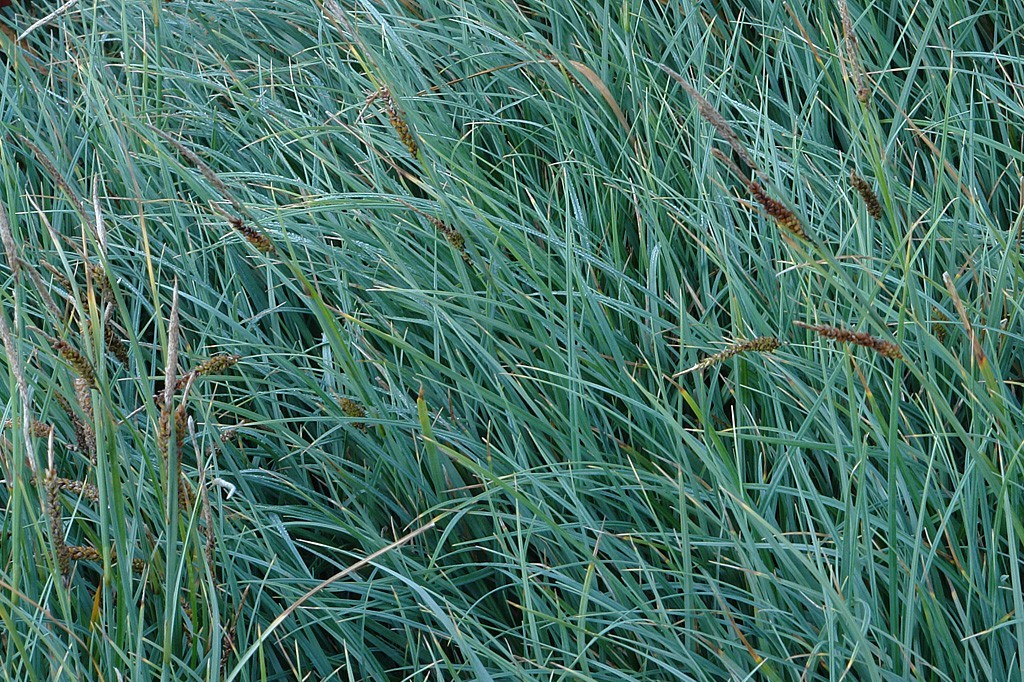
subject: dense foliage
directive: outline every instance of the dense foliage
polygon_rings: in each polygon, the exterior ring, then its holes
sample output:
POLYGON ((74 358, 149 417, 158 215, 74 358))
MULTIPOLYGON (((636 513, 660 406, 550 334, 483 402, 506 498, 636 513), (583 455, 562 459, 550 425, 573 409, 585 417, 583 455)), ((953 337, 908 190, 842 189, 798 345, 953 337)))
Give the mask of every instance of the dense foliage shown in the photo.
POLYGON ((837 3, 512 0, 113 1, 63 5, 17 2, 1 11, 0 128, 0 373, 0 622, 3 680, 1017 680, 1024 657, 1022 191, 1024 184, 1024 10, 1013 2, 837 3))

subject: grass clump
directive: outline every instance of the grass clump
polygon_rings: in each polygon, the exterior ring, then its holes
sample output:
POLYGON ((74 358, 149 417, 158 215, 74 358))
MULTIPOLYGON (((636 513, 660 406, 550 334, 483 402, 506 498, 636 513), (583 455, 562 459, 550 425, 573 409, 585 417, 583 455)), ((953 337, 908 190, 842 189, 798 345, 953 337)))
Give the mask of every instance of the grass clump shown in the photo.
POLYGON ((629 3, 607 7, 580 0, 445 3, 113 2, 63 9, 16 2, 0 12, 12 32, 0 77, 0 342, 0 652, 4 679, 389 680, 1011 680, 1024 657, 1021 309, 1021 105, 1010 67, 1022 59, 1016 33, 1024 18, 1012 3, 995 12, 954 3, 859 5, 629 3))

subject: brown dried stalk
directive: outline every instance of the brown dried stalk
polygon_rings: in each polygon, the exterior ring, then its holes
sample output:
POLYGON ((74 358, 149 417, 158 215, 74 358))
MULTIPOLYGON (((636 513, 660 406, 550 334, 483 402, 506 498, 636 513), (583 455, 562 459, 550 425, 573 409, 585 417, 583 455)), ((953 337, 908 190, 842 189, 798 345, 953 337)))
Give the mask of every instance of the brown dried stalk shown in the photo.
MULTIPOLYGON (((366 410, 364 406, 357 402, 351 399, 343 397, 339 399, 339 404, 345 416, 358 419, 366 417, 366 410)), ((361 430, 365 430, 365 424, 362 422, 353 422, 353 426, 361 430)))
POLYGON ((798 217, 784 204, 768 196, 759 183, 753 181, 748 184, 748 188, 758 202, 775 221, 781 227, 792 235, 804 240, 809 239, 798 217))
POLYGON ((428 221, 440 232, 450 244, 454 248, 461 253, 463 257, 467 257, 465 246, 465 238, 456 228, 432 216, 427 216, 428 221))
POLYGON ((55 282, 67 292, 70 293, 72 290, 72 286, 70 280, 52 264, 46 261, 40 261, 40 265, 49 272, 50 272, 53 277, 55 282))
POLYGON ((224 196, 238 213, 244 216, 248 216, 246 209, 234 196, 232 192, 214 170, 180 142, 165 132, 151 125, 146 124, 148 128, 171 145, 196 168, 213 187, 224 196))
POLYGON ((664 65, 659 66, 672 78, 677 81, 686 92, 697 104, 700 115, 723 137, 733 150, 749 168, 756 171, 757 167, 733 129, 715 107, 708 102, 686 79, 670 68, 664 65))
POLYGON ((52 181, 58 186, 73 205, 76 211, 93 233, 96 231, 93 217, 86 211, 85 204, 74 191, 68 182, 45 153, 30 140, 26 136, 16 133, 21 142, 29 149, 50 176, 52 181))
POLYGON ((872 189, 870 184, 856 173, 854 170, 851 170, 850 179, 850 183, 853 188, 861 197, 870 216, 876 220, 881 219, 883 214, 882 207, 878 198, 872 189))
POLYGON ((272 254, 276 251, 275 247, 269 238, 264 234, 253 227, 246 224, 242 218, 236 217, 231 217, 228 220, 230 226, 240 234, 260 252, 268 255, 272 254))
POLYGON ((903 355, 899 346, 895 343, 872 336, 866 332, 855 332, 851 330, 824 325, 814 325, 799 321, 794 321, 794 325, 813 331, 819 335, 840 342, 853 344, 869 348, 882 355, 893 360, 902 359, 903 355))
POLYGON ((69 575, 71 556, 64 539, 64 534, 61 505, 59 495, 59 484, 55 468, 49 466, 46 470, 44 476, 44 484, 45 494, 43 502, 43 512, 49 523, 51 535, 60 573, 65 578, 69 575))
POLYGON ((86 358, 69 343, 63 340, 48 336, 45 337, 53 349, 58 352, 61 356, 71 367, 77 376, 82 379, 89 388, 96 388, 96 383, 95 372, 86 358))
POLYGON ((383 99, 390 124, 396 132, 400 140, 405 146, 413 158, 417 157, 419 152, 418 144, 408 124, 395 103, 394 99, 388 88, 380 88, 368 101, 379 99, 383 99))
POLYGON ((678 376, 698 370, 702 370, 729 359, 739 354, 750 352, 771 353, 781 347, 781 343, 776 337, 764 336, 748 341, 736 343, 719 352, 712 355, 702 360, 692 367, 676 374, 678 376))
POLYGON ((841 17, 843 32, 843 44, 856 89, 857 99, 866 106, 870 103, 870 92, 865 81, 865 73, 860 60, 858 40, 853 28, 853 23, 849 11, 846 0, 839 0, 839 9, 841 17))
POLYGON ((7 212, 1 201, 0 204, 0 242, 2 242, 8 264, 13 274, 17 277, 19 273, 20 259, 17 254, 17 250, 11 229, 7 212))
POLYGON ((711 153, 720 161, 738 178, 742 181, 744 185, 749 185, 751 181, 745 172, 723 151, 717 148, 712 148, 711 153))

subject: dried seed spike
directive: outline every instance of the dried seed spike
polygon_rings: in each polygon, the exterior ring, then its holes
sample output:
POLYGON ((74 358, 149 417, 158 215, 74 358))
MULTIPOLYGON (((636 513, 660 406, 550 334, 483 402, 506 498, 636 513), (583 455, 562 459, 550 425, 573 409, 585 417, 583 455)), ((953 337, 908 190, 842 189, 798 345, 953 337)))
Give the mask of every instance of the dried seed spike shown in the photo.
POLYGON ((725 349, 702 360, 692 367, 679 373, 676 377, 697 370, 702 370, 724 361, 739 354, 750 352, 771 353, 781 347, 781 343, 776 337, 764 336, 748 341, 735 343, 725 349))
MULTIPOLYGON (((216 539, 213 516, 207 488, 204 484, 206 477, 206 473, 200 449, 195 447, 196 468, 199 473, 198 495, 203 521, 203 532, 205 537, 204 556, 207 565, 212 575, 216 575, 216 565, 214 561, 214 555, 216 539)), ((194 443, 197 442, 194 419, 188 418, 188 429, 194 443)), ((214 456, 214 450, 211 446, 210 455, 214 456)))
POLYGON ((96 387, 96 379, 94 371, 87 359, 69 343, 63 340, 47 336, 45 337, 53 349, 58 352, 71 367, 79 378, 83 379, 90 388, 96 387))
POLYGON ((108 304, 104 318, 104 340, 106 347, 111 353, 124 367, 128 367, 129 363, 129 355, 127 347, 117 333, 111 321, 113 306, 108 304))
POLYGON ((99 502, 99 492, 97 486, 83 481, 64 478, 58 478, 57 481, 59 488, 75 495, 84 497, 94 502, 99 502))
POLYGON ((95 464, 96 458, 96 441, 95 434, 91 427, 93 419, 93 409, 91 399, 91 392, 92 388, 82 377, 75 377, 73 381, 78 405, 86 416, 86 420, 80 422, 81 434, 81 446, 91 462, 95 464))
POLYGON ((53 467, 48 467, 45 472, 44 479, 45 498, 43 502, 43 511, 49 523, 53 543, 58 563, 58 568, 62 576, 66 578, 69 574, 71 557, 64 539, 61 505, 59 497, 59 486, 56 471, 53 467))
POLYGON ((38 270, 26 262, 21 260, 20 265, 24 266, 32 279, 37 291, 46 307, 50 312, 54 320, 58 320, 62 318, 62 313, 54 301, 49 291, 50 287, 44 282, 38 270))
POLYGON ((954 306, 971 343, 973 356, 975 361, 979 367, 984 367, 988 362, 987 357, 981 344, 981 338, 972 325, 966 308, 962 300, 957 291, 956 286, 952 278, 948 272, 942 272, 942 278, 946 288, 952 300, 954 306))
POLYGON ((462 253, 464 257, 468 254, 465 253, 465 238, 457 229, 446 223, 432 216, 427 216, 428 221, 436 228, 455 249, 462 253))
MULTIPOLYGON (((21 402, 22 415, 27 418, 31 411, 30 399, 27 382, 22 367, 22 360, 19 354, 11 328, 7 321, 5 309, 0 305, 0 342, 4 349, 10 371, 14 376, 21 402)), ((24 434, 29 457, 29 467, 35 472, 35 461, 32 443, 28 432, 28 423, 23 423, 24 434)))
POLYGON ((276 250, 272 242, 268 237, 251 226, 247 225, 241 218, 233 217, 228 220, 231 227, 238 232, 260 252, 266 254, 273 254, 276 250))
POLYGON ((21 142, 26 145, 50 176, 52 181, 58 186, 73 205, 76 211, 91 231, 95 234, 95 227, 93 217, 86 211, 84 202, 79 198, 63 175, 59 172, 54 164, 41 149, 25 136, 19 133, 15 133, 21 142))
POLYGON ((113 290, 108 279, 105 271, 101 265, 95 265, 90 263, 86 263, 86 271, 89 278, 95 285, 99 291, 101 299, 104 303, 109 304, 114 302, 113 290))
POLYGON ((94 177, 93 190, 93 212, 95 219, 97 232, 96 234, 100 249, 101 256, 106 257, 108 250, 106 229, 100 204, 99 196, 98 177, 94 177))
POLYGON ((379 97, 384 101, 390 124, 396 132, 400 140, 406 147, 412 157, 417 158, 419 151, 418 144, 408 124, 397 107, 394 100, 393 96, 387 88, 382 88, 379 92, 379 97))
POLYGON ((760 184, 752 181, 748 186, 749 191, 770 216, 775 220, 778 225, 791 234, 804 240, 808 239, 799 219, 791 210, 782 203, 772 198, 766 194, 760 184))
POLYGON ((727 142, 744 163, 751 169, 756 171, 757 167, 733 129, 719 112, 682 76, 670 68, 664 65, 659 66, 672 78, 678 82, 692 99, 697 103, 699 112, 704 119, 710 123, 727 142))
POLYGON ((823 325, 814 325, 799 321, 794 321, 794 325, 813 331, 823 337, 840 342, 849 343, 869 348, 885 357, 895 360, 903 358, 902 352, 898 344, 872 336, 866 332, 855 332, 848 329, 823 325))
POLYGON ((39 438, 48 438, 53 426, 35 419, 32 419, 29 430, 32 436, 39 438))
POLYGON ((862 199, 870 216, 876 220, 881 219, 883 212, 879 199, 872 189, 869 183, 861 177, 853 170, 851 170, 850 180, 851 186, 855 189, 862 199))
POLYGON ((221 373, 235 364, 241 359, 241 355, 225 354, 219 354, 210 358, 202 363, 194 370, 196 374, 202 376, 221 373))
POLYGON ((870 103, 870 91, 865 82, 865 73, 860 60, 858 40, 856 36, 846 0, 839 0, 839 9, 841 17, 843 36, 843 45, 856 90, 857 99, 866 106, 870 103))
POLYGON ((102 555, 98 549, 88 546, 67 546, 69 559, 76 561, 102 561, 102 555))
POLYGON ((76 413, 67 399, 59 393, 53 393, 54 399, 67 415, 71 421, 74 429, 76 441, 76 447, 79 452, 90 454, 95 452, 95 437, 90 426, 85 423, 76 413))
POLYGON ((152 125, 147 124, 148 128, 174 147, 177 151, 196 167, 208 182, 227 199, 235 210, 242 215, 249 216, 242 204, 235 198, 233 194, 212 168, 203 161, 193 152, 168 134, 152 125))
POLYGON ((176 377, 180 336, 179 299, 179 289, 177 280, 175 280, 173 289, 170 315, 167 335, 168 341, 165 370, 164 411, 170 412, 175 389, 177 385, 176 377))
POLYGON ((749 185, 751 181, 745 172, 723 151, 717 148, 712 148, 711 153, 720 161, 738 178, 746 185, 749 185))
POLYGON ((2 202, 0 202, 0 241, 3 245, 9 267, 16 277, 18 275, 20 263, 20 259, 17 254, 17 249, 10 226, 7 212, 2 202))
POLYGON ((193 498, 190 485, 187 479, 183 473, 179 471, 178 488, 178 508, 183 513, 187 513, 191 510, 193 498))
POLYGON ((40 261, 40 265, 49 272, 50 272, 56 283, 70 293, 72 290, 72 286, 70 280, 52 264, 47 261, 40 261))

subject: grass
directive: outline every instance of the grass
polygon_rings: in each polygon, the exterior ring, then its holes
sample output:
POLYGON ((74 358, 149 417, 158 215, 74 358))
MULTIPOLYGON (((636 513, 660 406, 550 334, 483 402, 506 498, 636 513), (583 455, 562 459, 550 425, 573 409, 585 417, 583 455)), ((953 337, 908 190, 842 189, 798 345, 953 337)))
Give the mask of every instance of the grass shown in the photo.
POLYGON ((1022 385, 1024 381, 1021 239, 1023 17, 1018 7, 951 2, 886 4, 514 2, 114 2, 68 6, 13 4, 0 17, 22 40, 0 37, 6 64, 0 72, 1 369, 0 680, 1020 680, 1024 656, 1022 385))

